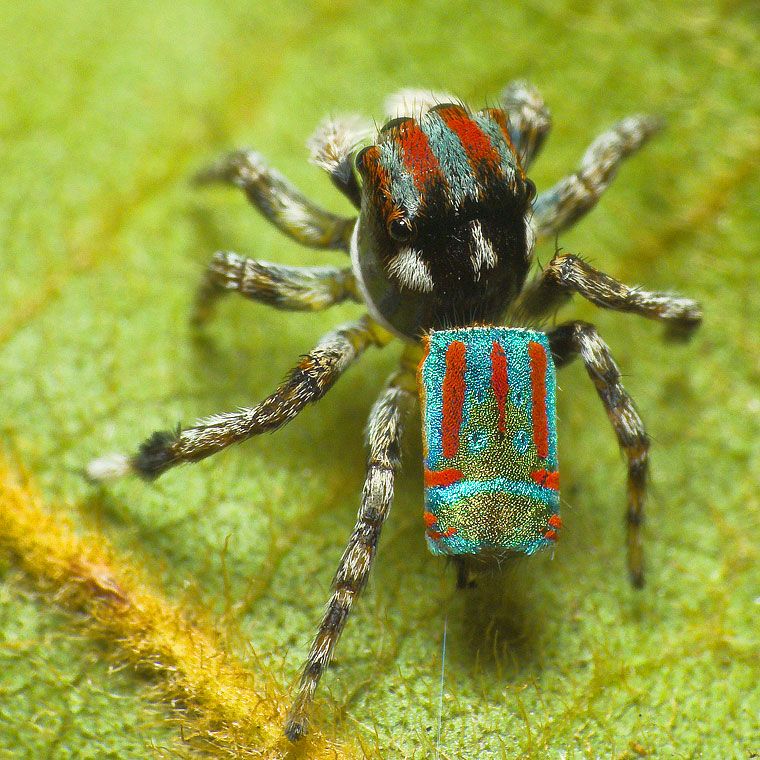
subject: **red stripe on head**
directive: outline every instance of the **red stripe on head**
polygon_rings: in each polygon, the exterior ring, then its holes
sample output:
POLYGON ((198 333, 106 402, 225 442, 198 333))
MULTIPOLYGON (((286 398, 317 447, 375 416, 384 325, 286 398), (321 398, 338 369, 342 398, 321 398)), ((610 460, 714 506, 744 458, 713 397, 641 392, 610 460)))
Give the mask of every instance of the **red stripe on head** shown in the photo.
POLYGON ((446 351, 446 369, 442 387, 443 406, 442 435, 442 442, 443 456, 450 459, 456 455, 459 445, 459 438, 462 421, 465 391, 466 347, 463 342, 455 340, 451 342, 446 351))
POLYGON ((532 393, 533 433, 533 438, 538 454, 542 458, 548 458, 548 423, 546 403, 546 381, 547 359, 545 349, 541 344, 530 340, 528 347, 530 362, 530 377, 532 393))
POLYGON ((471 164, 475 167, 485 164, 494 170, 501 165, 500 156, 487 137, 476 123, 470 118, 465 109, 459 106, 444 107, 436 111, 448 128, 452 130, 458 137, 467 154, 471 164))
POLYGON ((444 179, 437 160, 431 151, 427 137, 420 127, 416 120, 409 119, 398 126, 398 142, 406 165, 418 190, 423 193, 426 183, 443 183, 444 179))
POLYGON ((496 397, 498 408, 498 429, 500 433, 505 433, 505 405, 509 390, 507 367, 507 360, 504 348, 496 341, 492 341, 492 348, 490 356, 492 369, 492 385, 496 397))
POLYGON ((521 163, 521 159, 514 146, 508 126, 505 110, 492 108, 493 109, 486 109, 481 112, 495 122, 499 126, 512 153, 515 157, 518 170, 524 180, 525 176, 521 163))
POLYGON ((361 155, 361 162, 362 166, 361 171, 369 183, 375 190, 386 217, 389 216, 393 209, 390 178, 386 168, 382 165, 378 146, 374 145, 364 150, 361 155))

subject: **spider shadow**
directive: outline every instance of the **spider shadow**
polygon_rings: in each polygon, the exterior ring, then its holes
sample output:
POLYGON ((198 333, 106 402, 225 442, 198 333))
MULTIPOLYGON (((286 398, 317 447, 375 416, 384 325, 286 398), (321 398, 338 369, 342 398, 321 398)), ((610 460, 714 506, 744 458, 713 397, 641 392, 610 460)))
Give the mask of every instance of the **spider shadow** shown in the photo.
POLYGON ((224 226, 219 223, 220 212, 204 202, 201 198, 192 203, 186 211, 186 215, 195 233, 194 237, 195 243, 192 252, 192 258, 201 266, 205 265, 216 251, 225 250, 245 251, 250 245, 251 241, 235 235, 235 230, 231 229, 232 225, 224 226))
POLYGON ((450 641, 457 642, 450 649, 451 658, 470 671, 482 670, 497 674, 497 683, 503 683, 523 679, 529 673, 535 675, 542 668, 547 632, 540 623, 543 611, 533 595, 527 592, 535 575, 535 568, 521 558, 513 558, 498 568, 478 575, 475 587, 458 590, 449 622, 452 628, 450 641))

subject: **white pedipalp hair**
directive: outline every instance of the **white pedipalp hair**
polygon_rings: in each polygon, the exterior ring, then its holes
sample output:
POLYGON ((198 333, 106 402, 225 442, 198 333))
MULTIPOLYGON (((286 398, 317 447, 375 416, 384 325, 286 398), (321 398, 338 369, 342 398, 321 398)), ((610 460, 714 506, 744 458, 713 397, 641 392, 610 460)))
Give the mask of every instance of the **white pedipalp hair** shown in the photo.
POLYGON ((124 476, 132 472, 130 459, 126 456, 119 454, 109 454, 90 461, 85 468, 85 477, 92 482, 98 482, 116 479, 124 476))
POLYGON ((412 290, 423 292, 432 292, 434 285, 433 279, 428 265, 421 256, 419 251, 410 247, 405 247, 391 259, 388 265, 388 272, 397 278, 401 284, 412 290))
POLYGON ((531 208, 525 216, 526 236, 526 254, 528 259, 532 259, 536 238, 536 225, 532 210, 531 208))
POLYGON ((351 114, 339 116, 330 116, 323 121, 307 141, 311 162, 343 180, 347 181, 351 171, 351 158, 357 147, 376 133, 374 124, 360 115, 351 114))
POLYGON ((384 106, 385 115, 389 118, 394 118, 406 116, 418 116, 423 114, 433 107, 442 103, 456 103, 460 100, 449 93, 413 88, 404 88, 393 94, 386 99, 384 106))
POLYGON ((472 238, 475 245, 475 249, 471 255, 471 261, 475 275, 476 281, 480 276, 481 268, 495 268, 498 258, 491 242, 483 235, 481 223, 477 218, 471 222, 470 227, 472 238))

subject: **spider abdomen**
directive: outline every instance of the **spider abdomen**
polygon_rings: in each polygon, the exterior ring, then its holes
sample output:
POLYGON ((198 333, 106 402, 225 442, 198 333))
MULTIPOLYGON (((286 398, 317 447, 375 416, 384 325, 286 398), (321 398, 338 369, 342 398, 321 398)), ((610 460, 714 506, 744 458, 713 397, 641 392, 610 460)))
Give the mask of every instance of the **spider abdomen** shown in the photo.
POLYGON ((502 557, 514 552, 530 554, 553 543, 560 525, 555 410, 555 372, 546 334, 524 329, 493 327, 472 327, 431 333, 425 340, 426 352, 418 373, 422 414, 425 463, 425 518, 427 543, 434 554, 477 555, 484 559, 502 557))

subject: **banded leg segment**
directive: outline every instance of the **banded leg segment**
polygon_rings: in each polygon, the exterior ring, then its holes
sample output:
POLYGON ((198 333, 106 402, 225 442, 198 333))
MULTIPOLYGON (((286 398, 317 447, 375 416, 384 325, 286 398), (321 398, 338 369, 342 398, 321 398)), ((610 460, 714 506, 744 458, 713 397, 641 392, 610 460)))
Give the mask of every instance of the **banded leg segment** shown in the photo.
POLYGON ((674 336, 688 337, 702 322, 701 306, 694 300, 667 293, 651 292, 635 286, 628 286, 596 269, 578 257, 570 254, 559 254, 554 257, 541 274, 522 294, 517 307, 527 318, 540 317, 556 309, 573 293, 579 294, 599 307, 622 312, 627 312, 664 322, 674 336))
POLYGON ((211 315, 214 303, 221 295, 235 291, 247 298, 258 301, 282 310, 312 311, 324 309, 348 299, 359 300, 355 290, 354 277, 350 269, 341 269, 333 267, 291 267, 248 259, 231 252, 221 251, 215 254, 206 271, 197 293, 193 321, 197 324, 205 322, 211 315))
POLYGON ((382 345, 391 338, 387 333, 366 317, 358 322, 344 326, 326 335, 311 352, 306 355, 277 390, 256 407, 242 409, 237 412, 217 415, 202 419, 184 430, 156 432, 142 444, 137 454, 129 462, 131 470, 147 479, 153 479, 172 467, 185 462, 197 462, 229 446, 265 432, 276 430, 294 418, 307 404, 316 402, 324 395, 348 366, 371 344, 382 345))
POLYGON ((643 146, 646 141, 661 128, 660 120, 652 116, 640 114, 623 119, 597 138, 589 147, 582 159, 580 167, 575 173, 561 180, 550 189, 539 194, 534 204, 534 217, 536 224, 538 241, 552 238, 560 231, 574 224, 595 205, 616 174, 621 161, 643 146))
POLYGON ((521 160, 524 171, 529 168, 542 146, 551 128, 551 117, 539 92, 527 81, 519 80, 507 85, 500 95, 500 102, 508 118, 508 128, 514 147, 521 160))
POLYGON ((634 587, 641 588, 644 584, 644 565, 641 529, 643 525, 647 486, 649 439, 641 419, 630 397, 622 385, 619 371, 607 346, 592 325, 578 321, 561 325, 547 334, 556 366, 560 368, 580 355, 608 415, 628 465, 626 525, 629 576, 634 587))
POLYGON ((312 699, 322 674, 331 661, 334 649, 341 635, 352 606, 366 584, 376 552, 381 530, 391 507, 395 474, 400 467, 400 444, 404 421, 416 398, 414 373, 402 369, 390 382, 373 407, 368 424, 368 468, 356 524, 341 559, 332 585, 333 591, 302 671, 297 696, 288 714, 284 729, 286 736, 292 741, 297 741, 308 732, 309 715, 312 699))
POLYGON ((250 200, 268 220, 290 237, 307 246, 326 249, 342 249, 348 252, 355 220, 335 215, 306 199, 288 180, 268 165, 260 154, 254 151, 241 150, 231 153, 195 176, 198 183, 225 182, 232 183, 244 190, 250 200))

